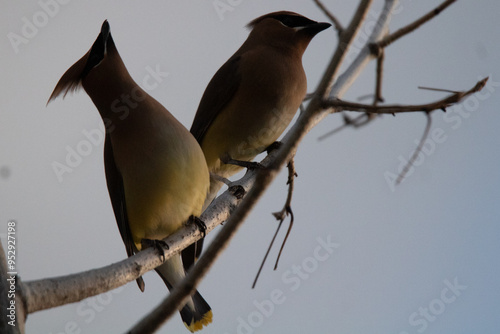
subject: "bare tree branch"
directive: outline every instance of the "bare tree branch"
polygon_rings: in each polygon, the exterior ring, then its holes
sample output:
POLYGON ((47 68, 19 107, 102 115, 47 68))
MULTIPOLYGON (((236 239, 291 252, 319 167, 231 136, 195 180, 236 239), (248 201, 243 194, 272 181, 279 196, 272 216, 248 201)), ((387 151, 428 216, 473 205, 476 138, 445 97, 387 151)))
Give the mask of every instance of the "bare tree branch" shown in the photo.
POLYGON ((322 2, 321 0, 313 0, 316 4, 330 20, 335 27, 339 35, 344 31, 344 28, 340 22, 326 7, 322 2))
POLYGON ((161 264, 161 262, 154 249, 147 249, 125 260, 104 267, 70 275, 25 282, 25 295, 28 313, 30 313, 79 301, 83 299, 109 291, 114 289, 136 279, 143 274, 161 264))
POLYGON ((345 101, 338 99, 329 99, 323 101, 323 108, 335 108, 336 111, 355 111, 379 114, 391 114, 409 112, 429 112, 440 109, 444 110, 448 107, 459 102, 466 97, 481 90, 485 85, 488 79, 489 78, 484 78, 476 83, 476 85, 470 89, 466 91, 457 92, 450 95, 443 99, 426 104, 414 105, 395 105, 376 106, 345 101))
POLYGON ((440 5, 419 19, 389 35, 384 38, 377 43, 377 47, 384 48, 402 37, 412 32, 418 28, 425 23, 432 19, 438 15, 449 6, 458 0, 446 0, 440 5))
MULTIPOLYGON (((116 288, 134 280, 140 276, 162 264, 160 258, 155 249, 151 248, 142 251, 127 259, 104 267, 76 274, 32 281, 25 282, 24 294, 26 299, 27 313, 32 313, 38 311, 79 301, 84 299, 116 288)), ((231 189, 217 198, 207 210, 200 217, 206 224, 208 233, 229 217, 231 213, 241 200, 241 194, 231 189)), ((166 259, 172 256, 202 237, 202 234, 194 224, 188 224, 165 240, 170 248, 164 250, 166 259)), ((246 178, 238 182, 243 192, 250 188, 254 179, 246 178)))

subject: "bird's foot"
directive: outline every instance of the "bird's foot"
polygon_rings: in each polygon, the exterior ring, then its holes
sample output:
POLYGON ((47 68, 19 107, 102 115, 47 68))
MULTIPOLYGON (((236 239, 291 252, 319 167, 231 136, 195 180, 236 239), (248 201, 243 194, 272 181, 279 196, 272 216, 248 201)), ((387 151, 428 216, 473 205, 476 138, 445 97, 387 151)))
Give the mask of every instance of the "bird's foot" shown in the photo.
POLYGON ((202 238, 204 238, 206 235, 207 227, 205 223, 198 217, 191 215, 193 216, 190 216, 189 220, 196 225, 202 234, 202 238))
POLYGON ((266 148, 266 151, 268 154, 275 150, 280 149, 283 144, 283 143, 279 141, 276 141, 274 142, 266 148))
POLYGON ((226 178, 223 177, 219 175, 215 174, 211 172, 210 173, 211 181, 212 183, 212 179, 213 180, 224 183, 225 185, 230 186, 232 182, 226 178))
POLYGON ((142 249, 151 248, 153 248, 157 250, 160 256, 162 263, 165 259, 165 253, 164 249, 166 248, 168 251, 169 247, 168 244, 164 241, 162 240, 148 239, 142 239, 141 242, 142 249))
POLYGON ((229 187, 229 192, 238 199, 242 199, 246 193, 245 189, 240 185, 234 185, 229 187))
POLYGON ((223 156, 222 156, 220 160, 224 163, 238 166, 246 168, 250 170, 263 169, 266 167, 258 162, 246 161, 245 161, 233 159, 227 154, 223 156))

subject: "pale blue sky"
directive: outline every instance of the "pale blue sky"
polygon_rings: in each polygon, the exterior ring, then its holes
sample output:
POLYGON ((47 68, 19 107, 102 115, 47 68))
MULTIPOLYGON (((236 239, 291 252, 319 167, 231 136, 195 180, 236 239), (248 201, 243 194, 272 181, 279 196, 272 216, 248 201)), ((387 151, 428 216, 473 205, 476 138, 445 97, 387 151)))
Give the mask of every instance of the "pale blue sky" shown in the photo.
MULTIPOLYGON (((273 250, 256 289, 249 288, 277 224, 270 213, 280 209, 286 196, 286 173, 281 174, 198 289, 213 308, 214 322, 202 333, 499 333, 499 318, 500 190, 499 110, 500 100, 500 4, 493 0, 478 1, 462 0, 453 5, 435 20, 387 49, 383 93, 387 103, 422 103, 443 97, 441 93, 418 90, 419 85, 466 91, 480 79, 490 75, 490 82, 480 96, 470 98, 463 105, 433 114, 433 132, 420 161, 406 181, 393 190, 383 176, 398 171, 400 160, 409 158, 426 124, 423 114, 384 116, 361 130, 348 129, 320 143, 316 138, 342 123, 340 115, 332 115, 310 133, 299 148, 296 160, 298 176, 293 202, 295 223, 277 271, 271 271, 278 247, 273 250)), ((102 143, 89 144, 85 133, 99 128, 100 117, 84 91, 44 106, 60 75, 90 48, 104 19, 109 20, 116 45, 132 76, 141 84, 155 68, 165 73, 148 92, 166 106, 185 126, 189 128, 203 90, 213 74, 241 44, 249 33, 244 26, 257 16, 280 9, 293 10, 316 20, 327 20, 311 1, 219 1, 233 6, 231 11, 216 13, 213 0, 193 3, 178 1, 72 1, 43 9, 45 1, 5 2, 0 14, 2 25, 2 55, 0 101, 0 233, 5 233, 10 218, 18 222, 18 271, 24 280, 64 275, 102 266, 124 259, 126 254, 109 204, 102 164, 102 143), (73 161, 72 172, 57 176, 53 169, 54 162, 64 163, 70 150, 85 150, 88 155, 73 161), (7 36, 22 35, 26 21, 39 23, 37 31, 24 30, 28 37, 14 49, 7 36)), ((134 282, 117 291, 93 299, 29 315, 26 333, 121 333, 133 325, 168 293, 163 283, 153 272, 145 276, 146 292, 141 294, 134 282)), ((310 91, 314 88, 337 43, 337 33, 330 29, 315 37, 303 58, 310 91)), ((428 11, 441 1, 404 1, 390 24, 393 31, 428 11)), ((374 67, 371 63, 344 98, 354 100, 373 91, 374 67)), ((357 2, 324 1, 346 26, 357 2)), ((187 333, 177 314, 159 333, 187 333)), ((375 1, 373 16, 380 9, 382 1, 375 1)))

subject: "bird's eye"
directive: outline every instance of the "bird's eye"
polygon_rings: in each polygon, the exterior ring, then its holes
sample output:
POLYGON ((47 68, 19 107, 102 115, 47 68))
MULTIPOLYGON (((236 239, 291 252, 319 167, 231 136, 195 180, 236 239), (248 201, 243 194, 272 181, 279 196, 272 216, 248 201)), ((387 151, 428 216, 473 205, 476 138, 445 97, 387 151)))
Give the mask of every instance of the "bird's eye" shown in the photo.
POLYGON ((288 16, 284 18, 281 21, 284 25, 289 27, 293 27, 293 20, 289 17, 288 16))
POLYGON ((316 23, 316 22, 302 16, 288 15, 279 15, 274 18, 278 20, 284 25, 291 28, 302 27, 312 24, 316 23))

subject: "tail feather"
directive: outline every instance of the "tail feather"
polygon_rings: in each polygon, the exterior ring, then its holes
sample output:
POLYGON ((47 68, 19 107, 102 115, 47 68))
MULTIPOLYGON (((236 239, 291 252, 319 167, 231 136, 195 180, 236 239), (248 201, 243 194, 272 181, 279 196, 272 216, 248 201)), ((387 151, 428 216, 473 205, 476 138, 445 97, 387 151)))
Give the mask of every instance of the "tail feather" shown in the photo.
POLYGON ((192 297, 192 301, 194 305, 194 309, 192 309, 188 302, 180 311, 181 317, 187 329, 193 332, 203 329, 203 326, 208 326, 212 321, 213 314, 211 309, 207 302, 203 298, 197 290, 192 297))
MULTIPOLYGON (((211 323, 213 315, 210 307, 208 304, 199 293, 198 291, 195 291, 191 297, 179 311, 181 315, 182 320, 189 331, 194 332, 203 329, 203 327, 211 323)), ((181 258, 179 255, 175 255, 167 260, 164 264, 155 269, 166 285, 169 290, 170 290, 184 278, 184 270, 181 258)))

